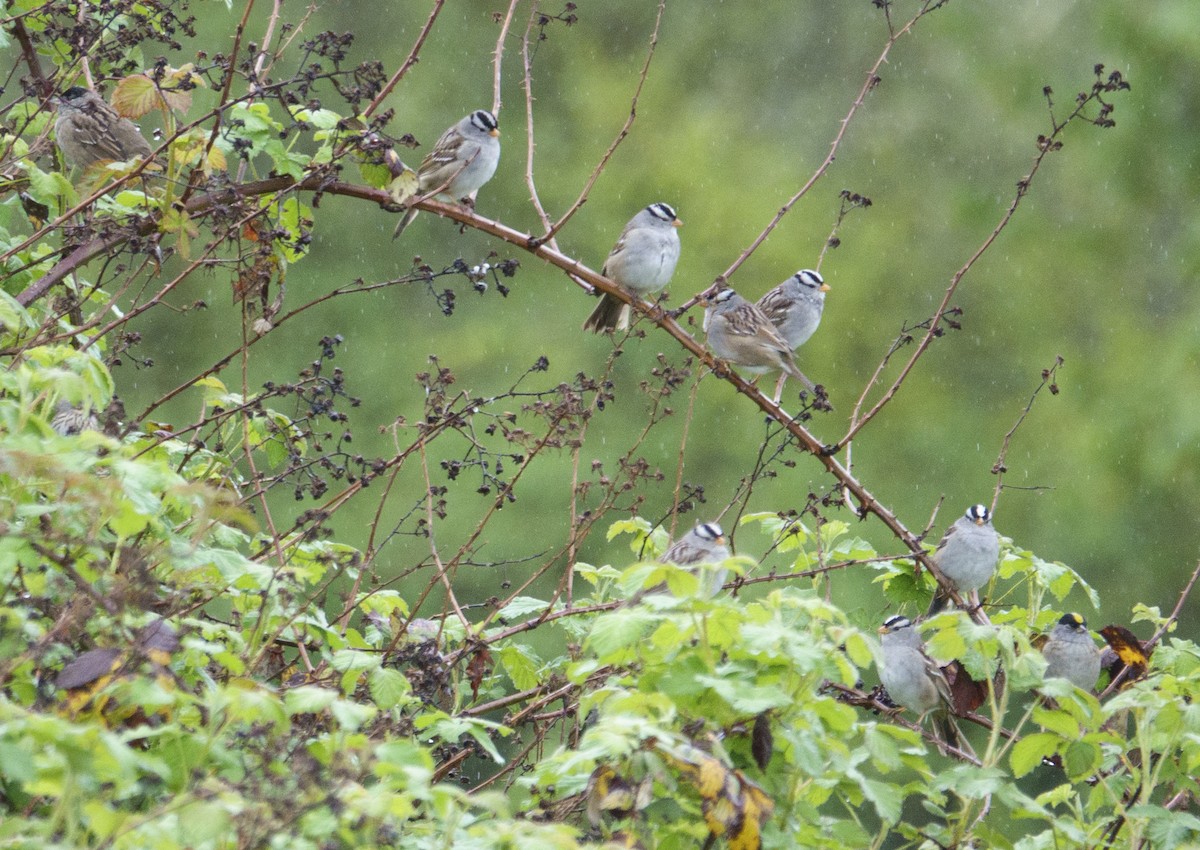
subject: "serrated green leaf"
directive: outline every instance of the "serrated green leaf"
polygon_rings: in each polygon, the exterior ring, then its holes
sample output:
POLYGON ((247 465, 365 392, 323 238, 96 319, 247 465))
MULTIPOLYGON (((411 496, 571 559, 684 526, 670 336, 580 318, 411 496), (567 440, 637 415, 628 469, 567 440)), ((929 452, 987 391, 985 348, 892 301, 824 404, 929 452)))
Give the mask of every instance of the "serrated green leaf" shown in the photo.
POLYGON ((1012 749, 1009 760, 1014 776, 1019 778, 1027 774, 1042 763, 1043 759, 1054 754, 1057 750, 1061 740, 1058 736, 1048 733, 1040 732, 1026 735, 1012 749))
POLYGON ((368 686, 372 699, 380 709, 388 710, 397 706, 408 697, 411 692, 411 684, 405 675, 397 670, 384 667, 380 667, 370 672, 368 676, 368 686))
POLYGON ((286 712, 290 717, 299 714, 315 714, 323 711, 332 705, 339 697, 338 692, 332 689, 313 686, 302 686, 286 691, 283 703, 286 712))
POLYGON ((500 661, 513 684, 519 690, 531 689, 540 683, 539 673, 540 663, 527 647, 514 644, 508 644, 501 649, 498 656, 500 661))

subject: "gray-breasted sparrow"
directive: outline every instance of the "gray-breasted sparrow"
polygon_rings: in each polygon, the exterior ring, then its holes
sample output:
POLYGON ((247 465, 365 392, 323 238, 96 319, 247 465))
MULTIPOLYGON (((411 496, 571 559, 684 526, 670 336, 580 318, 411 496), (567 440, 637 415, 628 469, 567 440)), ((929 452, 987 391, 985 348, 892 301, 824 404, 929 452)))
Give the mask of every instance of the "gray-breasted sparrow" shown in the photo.
MULTIPOLYGON (((988 582, 995 572, 999 558, 999 537, 993 526, 991 513, 985 505, 977 504, 971 507, 949 527, 932 556, 941 573, 960 595, 973 592, 988 582)), ((944 609, 950 597, 940 585, 935 593, 926 616, 931 616, 944 609)))
MULTIPOLYGON (((757 305, 774 325, 782 338, 795 350, 805 343, 816 331, 821 321, 826 293, 830 288, 815 270, 802 269, 766 293, 758 300, 757 305)), ((776 398, 781 395, 785 376, 781 374, 775 392, 776 398)))
POLYGON ((120 115, 95 92, 76 86, 68 89, 57 99, 58 113, 55 124, 55 139, 64 157, 72 165, 83 168, 102 161, 122 161, 151 155, 152 149, 135 124, 120 115))
POLYGON ((1065 678, 1077 687, 1089 692, 1094 689, 1099 677, 1101 666, 1101 652, 1094 642, 1087 628, 1085 619, 1077 613, 1068 613, 1063 615, 1051 631, 1041 650, 1047 662, 1045 678, 1058 677, 1065 678))
POLYGON ((925 653, 923 640, 912 622, 904 616, 895 615, 886 619, 879 630, 882 647, 882 663, 879 670, 880 680, 893 702, 918 713, 921 721, 931 712, 936 711, 937 728, 942 742, 971 753, 970 746, 962 736, 952 715, 953 699, 945 674, 935 661, 925 653))
POLYGON ((821 321, 826 294, 830 288, 816 271, 805 269, 799 271, 762 296, 756 304, 775 326, 780 335, 793 350, 804 344, 817 329, 821 321))
MULTIPOLYGON (((673 275, 680 253, 680 241, 677 230, 682 224, 672 207, 665 203, 658 202, 650 205, 640 211, 628 222, 606 260, 601 273, 635 295, 643 296, 657 292, 665 287, 673 275)), ((629 326, 631 307, 608 294, 603 294, 599 303, 583 325, 584 329, 599 333, 614 329, 621 330, 629 326)))
MULTIPOLYGON (((700 577, 699 566, 703 564, 717 565, 731 557, 723 531, 717 523, 701 523, 669 547, 658 559, 660 563, 693 568, 692 572, 700 577)), ((723 587, 728 573, 727 569, 717 569, 710 572, 708 584, 704 589, 704 595, 708 598, 715 596, 723 587)), ((654 586, 637 591, 622 606, 635 605, 648 594, 665 592, 668 586, 665 581, 654 586)))
MULTIPOLYGON (((496 117, 488 110, 476 110, 446 130, 422 162, 417 172, 418 195, 423 196, 437 190, 436 198, 455 203, 476 193, 495 173, 500 155, 499 131, 496 117)), ((395 230, 393 238, 398 237, 416 217, 418 210, 414 205, 408 208, 395 230)))
MULTIPOLYGON (((816 387, 796 366, 791 348, 778 332, 767 316, 756 306, 731 289, 725 288, 707 302, 704 324, 708 345, 718 357, 754 375, 777 370, 797 379, 811 392, 816 393, 816 387)), ((778 392, 774 402, 780 401, 778 392)))
MULTIPOLYGON (((720 526, 714 523, 703 523, 696 526, 683 537, 668 548, 659 560, 663 563, 669 563, 685 567, 703 564, 719 564, 731 557, 724 534, 720 526)), ((715 596, 723 587, 728 574, 727 569, 718 569, 711 572, 707 596, 715 596)))

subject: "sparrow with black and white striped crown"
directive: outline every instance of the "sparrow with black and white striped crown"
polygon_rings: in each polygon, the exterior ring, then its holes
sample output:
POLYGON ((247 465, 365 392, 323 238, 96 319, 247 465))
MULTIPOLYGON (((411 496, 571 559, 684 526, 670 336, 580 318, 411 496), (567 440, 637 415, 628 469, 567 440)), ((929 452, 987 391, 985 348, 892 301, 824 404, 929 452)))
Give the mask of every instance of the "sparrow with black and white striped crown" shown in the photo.
MULTIPOLYGON (((724 532, 717 523, 700 523, 672 545, 659 557, 658 562, 688 568, 696 575, 701 576, 700 566, 705 564, 718 565, 731 557, 724 532)), ((703 594, 708 598, 715 596, 723 587, 728 574, 728 569, 720 568, 711 572, 703 594)), ((639 590, 625 602, 624 606, 636 605, 648 594, 664 592, 668 587, 665 581, 650 588, 639 590)))
MULTIPOLYGON (((474 195, 495 173, 500 155, 499 129, 496 117, 488 110, 475 110, 445 131, 421 164, 417 172, 417 193, 421 197, 437 190, 436 198, 454 203, 474 195)), ((416 207, 409 207, 396 228, 392 238, 399 237, 419 213, 416 207)))
MULTIPOLYGON (((802 269, 766 293, 758 300, 757 305, 772 323, 783 339, 794 351, 810 339, 817 329, 821 321, 826 295, 830 288, 818 272, 807 269, 802 269)), ((786 373, 781 373, 775 392, 776 399, 781 396, 786 373)))
MULTIPOLYGON (((634 295, 645 296, 661 291, 671 279, 682 249, 677 229, 683 225, 669 204, 659 202, 651 204, 637 213, 626 225, 602 267, 601 273, 634 295)), ((602 333, 611 330, 622 330, 628 327, 631 311, 630 306, 606 293, 583 325, 584 330, 602 333)))
MULTIPOLYGON (((723 531, 717 523, 702 523, 693 528, 689 533, 673 544, 659 559, 663 563, 668 563, 686 567, 702 564, 719 564, 731 557, 723 531)), ((723 588, 729 570, 720 569, 713 571, 707 591, 709 597, 713 596, 723 588)))
POLYGON ((1066 679, 1079 688, 1091 692, 1098 681, 1101 667, 1101 652, 1092 639, 1085 620, 1080 614, 1071 612, 1063 615, 1051 631, 1041 650, 1047 662, 1045 678, 1060 677, 1066 679))
MULTIPOLYGON (((817 387, 796 366, 791 348, 762 310, 730 288, 724 288, 707 301, 704 322, 708 345, 718 357, 752 374, 760 374, 777 370, 800 381, 814 395, 817 387)), ((774 400, 778 405, 782 388, 782 382, 774 400)))
POLYGON ((821 321, 826 295, 830 288, 817 271, 802 269, 766 293, 758 300, 757 305, 770 320, 786 343, 794 350, 804 344, 816 331, 821 321))
POLYGON ((936 662, 925 653, 924 643, 914 624, 905 616, 895 615, 886 619, 880 628, 882 651, 882 663, 879 669, 880 680, 892 701, 917 713, 921 722, 930 712, 935 712, 936 726, 940 738, 944 743, 970 753, 970 745, 963 737, 952 715, 953 699, 946 677, 936 662))
MULTIPOLYGON (((971 506, 949 527, 932 556, 934 562, 951 587, 961 595, 972 593, 990 581, 995 572, 999 558, 999 537, 992 524, 992 514, 985 505, 977 504, 971 506)), ((931 616, 944 609, 950 598, 945 588, 938 585, 926 616, 931 616)))

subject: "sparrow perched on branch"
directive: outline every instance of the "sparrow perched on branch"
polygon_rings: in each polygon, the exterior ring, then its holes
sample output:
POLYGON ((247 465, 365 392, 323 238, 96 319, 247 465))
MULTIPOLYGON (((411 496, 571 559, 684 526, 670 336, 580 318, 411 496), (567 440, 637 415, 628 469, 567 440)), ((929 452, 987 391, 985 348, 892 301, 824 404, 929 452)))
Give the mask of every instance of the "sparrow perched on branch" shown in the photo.
POLYGON ((936 662, 925 653, 924 643, 914 624, 906 617, 895 615, 886 619, 879 630, 882 647, 882 664, 879 670, 880 680, 893 702, 918 713, 921 721, 931 712, 935 712, 938 734, 943 743, 971 753, 970 745, 962 735, 952 715, 953 699, 945 674, 936 662))
POLYGON ((85 431, 101 431, 100 421, 94 411, 87 407, 74 405, 67 401, 61 399, 57 404, 50 424, 52 429, 61 436, 76 436, 85 431))
MULTIPOLYGON (((417 172, 417 195, 423 196, 436 191, 436 198, 456 203, 465 198, 473 196, 495 173, 500 155, 499 129, 496 117, 488 110, 476 110, 446 130, 423 161, 417 172)), ((393 238, 399 237, 419 213, 415 206, 409 206, 395 230, 393 238)))
MULTIPOLYGON (((786 343, 795 351, 816 332, 822 317, 826 292, 830 289, 819 273, 813 270, 804 269, 799 271, 761 297, 756 305, 767 316, 786 343)), ((781 396, 786 373, 781 373, 775 392, 777 398, 781 396)))
MULTIPOLYGON (((949 527, 932 556, 942 575, 960 595, 972 592, 986 584, 993 577, 999 558, 999 537, 993 526, 991 513, 985 505, 977 504, 971 507, 949 527)), ((938 586, 926 616, 931 616, 943 610, 950 598, 945 588, 938 586)))
MULTIPOLYGON (((777 370, 800 381, 811 392, 816 393, 816 387, 796 366, 791 348, 762 310, 731 289, 725 288, 708 300, 704 322, 708 345, 718 357, 755 375, 777 370)), ((774 402, 779 402, 782 384, 774 402)))
MULTIPOLYGON (((650 205, 640 211, 628 222, 606 260, 601 273, 635 295, 644 296, 657 292, 665 287, 673 275, 680 253, 680 241, 677 230, 682 224, 672 207, 665 203, 658 202, 650 205)), ((603 294, 598 305, 584 323, 583 328, 598 333, 610 330, 621 330, 629 326, 631 307, 608 294, 603 294)))
POLYGON ((120 115, 95 92, 77 86, 68 89, 57 99, 58 115, 55 124, 55 139, 64 157, 73 166, 84 168, 101 161, 122 161, 151 155, 152 149, 135 124, 120 115))
POLYGON ((1079 613, 1068 613, 1063 615, 1051 631, 1041 650, 1047 662, 1045 678, 1059 677, 1064 678, 1083 690, 1090 692, 1095 688, 1101 670, 1101 652, 1094 642, 1087 628, 1086 620, 1079 613))
MULTIPOLYGON (((696 526, 683 537, 672 545, 659 559, 663 563, 668 563, 686 567, 702 564, 718 564, 731 557, 724 534, 720 526, 715 523, 703 523, 696 526)), ((723 587, 729 570, 720 569, 713 571, 707 592, 708 597, 716 595, 723 587)))
MULTIPOLYGON (((669 547, 658 559, 659 563, 691 568, 693 573, 700 576, 699 566, 704 564, 719 565, 732 556, 726 545, 726 538, 720 526, 715 523, 703 523, 696 526, 669 547)), ((724 585, 729 570, 721 568, 711 572, 703 595, 709 598, 715 596, 724 585)), ((667 582, 662 582, 650 588, 639 590, 624 603, 622 607, 636 604, 648 594, 664 592, 667 588, 667 582)))

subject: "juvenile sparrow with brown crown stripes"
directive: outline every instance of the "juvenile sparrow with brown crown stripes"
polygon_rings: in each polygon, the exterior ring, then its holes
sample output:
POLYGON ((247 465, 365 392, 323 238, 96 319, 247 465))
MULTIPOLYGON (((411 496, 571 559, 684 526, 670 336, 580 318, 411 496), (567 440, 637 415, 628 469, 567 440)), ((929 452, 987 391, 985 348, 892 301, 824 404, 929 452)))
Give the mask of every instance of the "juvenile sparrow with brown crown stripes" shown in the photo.
MULTIPOLYGON (((461 199, 474 195, 495 173, 500 155, 499 129, 496 117, 488 110, 476 110, 446 130, 423 161, 417 171, 418 193, 421 197, 437 190, 436 199, 457 203, 461 199)), ((410 205, 396 228, 392 238, 398 237, 408 227, 418 214, 418 208, 410 205)))
MULTIPOLYGON (((660 291, 670 281, 680 255, 680 241, 677 230, 682 224, 671 205, 659 202, 650 205, 640 211, 628 222, 606 260, 601 273, 635 295, 644 296, 660 291)), ((630 306, 606 293, 583 325, 584 329, 598 333, 628 328, 631 311, 630 306)))

